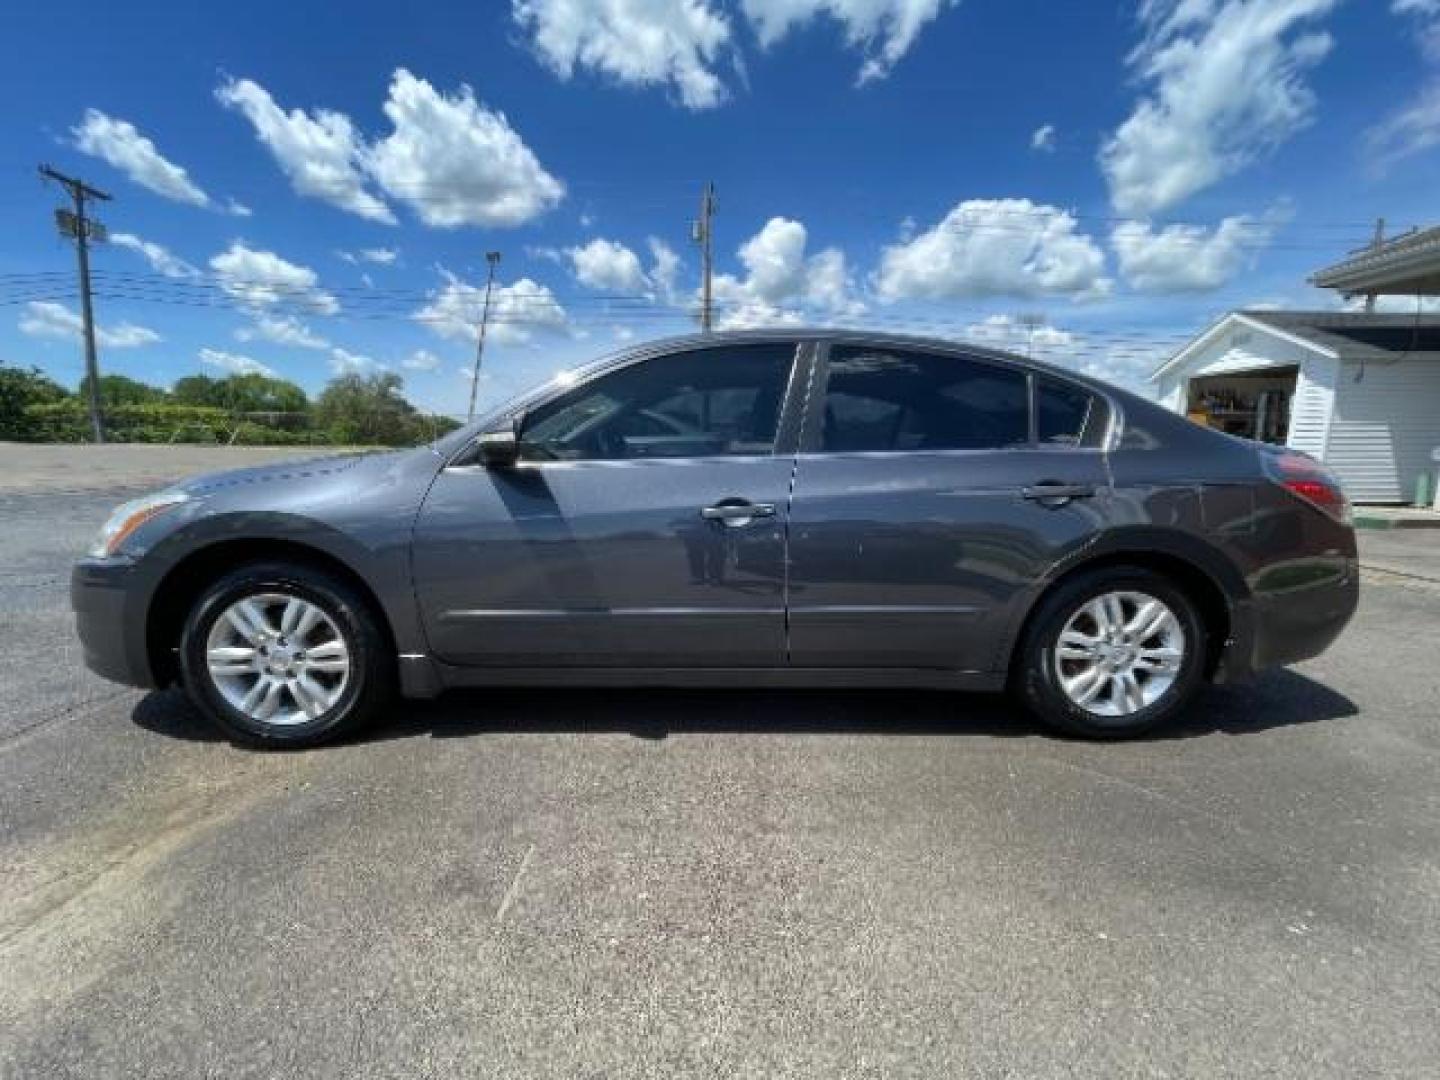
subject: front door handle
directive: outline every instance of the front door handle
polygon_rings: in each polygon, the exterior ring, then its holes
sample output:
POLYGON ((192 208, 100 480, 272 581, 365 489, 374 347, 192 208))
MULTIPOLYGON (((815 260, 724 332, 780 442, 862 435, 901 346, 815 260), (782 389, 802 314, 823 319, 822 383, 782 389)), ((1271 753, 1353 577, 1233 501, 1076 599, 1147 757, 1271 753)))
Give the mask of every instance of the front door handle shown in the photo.
POLYGON ((716 521, 731 527, 740 527, 748 524, 756 518, 773 517, 776 511, 775 505, 770 503, 754 503, 741 499, 726 499, 700 510, 701 516, 707 520, 716 521))
POLYGON ((1055 481, 1042 481, 1036 484, 1022 489, 1022 497, 1046 506, 1057 507, 1062 506, 1075 499, 1095 497, 1096 491, 1095 484, 1083 483, 1074 484, 1055 481))

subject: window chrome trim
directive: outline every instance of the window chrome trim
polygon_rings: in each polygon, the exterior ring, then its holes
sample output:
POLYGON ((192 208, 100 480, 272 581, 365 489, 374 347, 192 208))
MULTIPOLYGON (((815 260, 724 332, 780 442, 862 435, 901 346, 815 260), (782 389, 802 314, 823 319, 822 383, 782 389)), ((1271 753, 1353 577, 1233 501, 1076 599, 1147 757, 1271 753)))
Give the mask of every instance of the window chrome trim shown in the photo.
MULTIPOLYGON (((632 468, 670 465, 677 466, 713 465, 719 463, 733 463, 739 465, 750 465, 789 461, 793 455, 772 453, 756 455, 723 455, 618 459, 583 459, 568 461, 518 461, 497 471, 508 472, 539 470, 601 468, 632 468)), ((441 471, 466 474, 492 471, 489 466, 476 462, 448 465, 441 471)))
POLYGON ((861 451, 802 451, 797 456, 802 461, 816 459, 867 459, 956 457, 967 458, 1005 454, 1029 454, 1053 452, 1063 452, 1067 454, 1082 454, 1103 455, 1109 451, 1098 447, 1052 446, 1028 444, 988 448, 945 448, 910 450, 861 451))

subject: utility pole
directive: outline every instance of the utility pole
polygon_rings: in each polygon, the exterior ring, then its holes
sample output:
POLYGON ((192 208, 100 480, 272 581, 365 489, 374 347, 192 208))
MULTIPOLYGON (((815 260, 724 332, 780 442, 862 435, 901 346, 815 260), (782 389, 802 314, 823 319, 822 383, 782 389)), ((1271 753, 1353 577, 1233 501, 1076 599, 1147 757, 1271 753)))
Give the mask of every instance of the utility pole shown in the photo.
POLYGON ((89 388, 89 403, 93 440, 102 444, 104 440, 101 412, 99 376, 92 303, 88 248, 90 240, 103 241, 105 237, 104 225, 86 216, 86 200, 110 201, 112 197, 76 178, 70 177, 44 164, 38 168, 42 177, 55 181, 65 189, 73 201, 75 211, 56 210, 56 218, 61 234, 75 238, 78 257, 86 371, 89 388))
POLYGON ((1048 324, 1047 317, 1042 313, 1021 313, 1016 317, 1015 322, 1027 330, 1027 357, 1033 358, 1034 352, 1034 344, 1037 331, 1048 324))
POLYGON ((501 253, 497 251, 486 252, 488 273, 481 318, 478 332, 476 353, 469 402, 468 419, 473 420, 475 411, 479 380, 492 294, 493 284, 497 266, 501 259, 501 253))
POLYGON ((703 332, 711 332, 713 324, 713 218, 716 206, 714 183, 707 182, 702 194, 699 217, 692 225, 692 240, 700 246, 702 272, 700 324, 703 332))
MULTIPOLYGON (((1383 246, 1384 242, 1386 224, 1386 220, 1382 217, 1377 219, 1371 248, 1377 250, 1383 246)), ((1364 309, 1366 313, 1375 313, 1377 298, 1376 293, 1368 293, 1365 298, 1364 309)))

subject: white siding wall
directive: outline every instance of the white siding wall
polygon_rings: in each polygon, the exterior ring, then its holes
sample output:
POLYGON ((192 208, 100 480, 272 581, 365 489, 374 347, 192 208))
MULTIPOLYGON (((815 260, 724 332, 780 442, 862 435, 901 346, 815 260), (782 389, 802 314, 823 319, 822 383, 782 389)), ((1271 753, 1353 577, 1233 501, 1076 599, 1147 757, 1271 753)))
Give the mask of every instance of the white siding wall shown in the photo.
POLYGON ((1313 354, 1302 363, 1294 396, 1291 402, 1291 414, 1287 445, 1322 460, 1326 459, 1339 362, 1327 357, 1313 354))
POLYGON ((1170 411, 1181 413, 1185 412, 1185 386, 1182 378, 1168 376, 1158 381, 1156 388, 1156 401, 1170 411))
POLYGON ((1325 460, 1339 475, 1351 499, 1358 502, 1408 502, 1413 496, 1416 479, 1422 470, 1436 467, 1430 461, 1431 450, 1440 444, 1440 363, 1429 357, 1363 365, 1363 375, 1357 382, 1362 365, 1348 360, 1339 369, 1325 460))

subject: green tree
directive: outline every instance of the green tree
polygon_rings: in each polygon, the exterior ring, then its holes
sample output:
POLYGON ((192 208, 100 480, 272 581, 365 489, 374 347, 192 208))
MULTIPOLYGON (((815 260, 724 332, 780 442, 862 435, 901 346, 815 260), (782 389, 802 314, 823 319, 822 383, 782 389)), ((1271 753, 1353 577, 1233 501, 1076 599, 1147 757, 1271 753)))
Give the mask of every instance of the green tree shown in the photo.
POLYGON ((187 376, 177 381, 172 392, 175 401, 182 404, 210 406, 237 412, 305 413, 310 404, 303 389, 291 382, 258 374, 238 374, 219 379, 204 375, 187 376))
POLYGON ((27 409, 33 405, 60 402, 69 396, 65 389, 43 374, 38 368, 23 369, 7 366, 0 362, 0 439, 26 439, 36 437, 27 418, 27 409))
POLYGON ((331 381, 317 399, 314 420, 338 442, 360 445, 403 445, 417 442, 426 437, 424 420, 402 395, 403 381, 397 374, 386 372, 368 376, 353 374, 339 376, 331 381))
MULTIPOLYGON (((157 404, 163 403, 169 398, 166 391, 123 375, 111 374, 100 376, 99 385, 102 406, 157 404)), ((81 379, 77 393, 82 400, 89 401, 89 375, 81 379)))
POLYGON ((182 377, 176 381, 171 392, 172 399, 178 404, 190 406, 202 406, 213 407, 217 405, 219 380, 203 374, 182 377))

